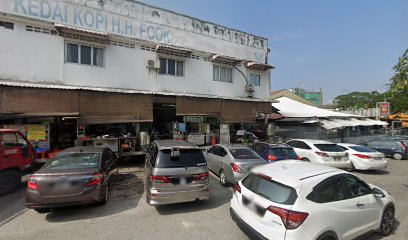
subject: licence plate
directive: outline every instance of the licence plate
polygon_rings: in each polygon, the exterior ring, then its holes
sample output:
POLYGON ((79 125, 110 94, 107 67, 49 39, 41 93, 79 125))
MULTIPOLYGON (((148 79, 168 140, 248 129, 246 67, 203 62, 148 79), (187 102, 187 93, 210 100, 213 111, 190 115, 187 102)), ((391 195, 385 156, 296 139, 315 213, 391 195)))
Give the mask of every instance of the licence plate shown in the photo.
POLYGON ((335 161, 340 161, 342 158, 343 157, 333 157, 335 161))
POLYGON ((184 177, 180 178, 180 185, 186 185, 187 183, 187 182, 186 178, 182 178, 184 177))
POLYGON ((253 212, 257 215, 261 217, 263 217, 265 215, 266 209, 254 203, 254 202, 247 198, 243 196, 242 197, 242 201, 243 205, 247 207, 249 210, 253 212))

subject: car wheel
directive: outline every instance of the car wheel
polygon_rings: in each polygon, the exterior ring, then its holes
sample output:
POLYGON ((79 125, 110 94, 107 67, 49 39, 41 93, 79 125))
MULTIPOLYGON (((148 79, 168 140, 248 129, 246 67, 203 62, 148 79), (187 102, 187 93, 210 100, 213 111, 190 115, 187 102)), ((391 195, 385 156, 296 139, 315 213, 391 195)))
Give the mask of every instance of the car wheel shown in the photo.
POLYGON ((393 207, 387 207, 384 211, 382 216, 380 228, 380 234, 384 236, 389 236, 392 232, 394 228, 395 220, 394 216, 395 212, 393 207))
POLYGON ((5 170, 7 171, 0 172, 0 195, 6 194, 12 192, 17 189, 20 185, 21 181, 21 176, 19 172, 14 170, 5 170))
POLYGON ((224 171, 225 170, 221 170, 219 176, 219 180, 221 185, 225 187, 228 187, 229 185, 229 184, 226 178, 226 175, 224 171))
POLYGON ((403 157, 402 154, 398 153, 394 153, 393 156, 394 159, 398 160, 402 160, 403 157))
POLYGON ((311 161, 307 158, 302 158, 301 160, 306 162, 310 162, 311 161))
POLYGON ((109 186, 107 186, 105 192, 103 199, 99 202, 102 204, 102 205, 107 203, 109 194, 109 186))

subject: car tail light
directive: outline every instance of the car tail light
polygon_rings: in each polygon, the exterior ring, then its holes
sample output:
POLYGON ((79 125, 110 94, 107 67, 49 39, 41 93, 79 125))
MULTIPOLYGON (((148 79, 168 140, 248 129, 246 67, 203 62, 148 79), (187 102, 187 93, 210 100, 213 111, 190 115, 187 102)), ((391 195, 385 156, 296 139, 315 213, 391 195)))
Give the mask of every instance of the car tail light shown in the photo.
POLYGON ((278 159, 274 156, 270 154, 267 156, 267 159, 270 161, 274 161, 278 159))
POLYGON ((164 183, 169 183, 171 182, 169 178, 166 176, 151 176, 149 177, 151 182, 164 183))
POLYGON ((321 152, 315 152, 316 154, 322 157, 330 157, 327 153, 321 152))
POLYGON ((301 157, 299 156, 297 156, 297 160, 301 160, 301 157))
POLYGON ((27 188, 34 190, 38 190, 39 188, 37 184, 34 176, 30 176, 28 180, 27 188))
POLYGON ((233 187, 234 191, 241 193, 241 188, 238 182, 234 184, 233 187))
POLYGON ((405 152, 406 151, 406 147, 404 143, 401 143, 402 150, 405 152))
POLYGON ((93 186, 99 184, 103 182, 104 178, 103 174, 99 173, 95 173, 92 178, 91 178, 87 184, 87 187, 93 186))
POLYGON ((286 229, 295 229, 297 228, 305 221, 309 214, 304 212, 299 212, 273 206, 270 206, 267 210, 279 216, 281 219, 286 229))
POLYGON ((372 159, 372 157, 366 155, 360 154, 353 154, 353 155, 363 159, 372 159))
POLYGON ((230 165, 232 168, 233 172, 239 173, 243 173, 243 172, 239 166, 233 163, 230 163, 230 165))
POLYGON ((209 173, 207 172, 203 173, 201 173, 194 176, 194 180, 196 181, 203 180, 207 179, 209 177, 209 173))

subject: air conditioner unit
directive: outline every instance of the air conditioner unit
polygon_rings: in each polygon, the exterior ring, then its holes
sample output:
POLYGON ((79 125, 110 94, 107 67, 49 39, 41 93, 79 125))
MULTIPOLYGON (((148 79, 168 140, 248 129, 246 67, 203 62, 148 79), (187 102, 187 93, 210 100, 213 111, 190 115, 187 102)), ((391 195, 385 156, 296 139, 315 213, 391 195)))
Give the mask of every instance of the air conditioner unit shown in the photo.
POLYGON ((146 60, 146 66, 149 68, 155 69, 159 69, 160 67, 160 62, 159 60, 155 60, 150 59, 146 60))
POLYGON ((253 84, 246 84, 245 90, 252 93, 253 92, 255 92, 255 88, 253 84))

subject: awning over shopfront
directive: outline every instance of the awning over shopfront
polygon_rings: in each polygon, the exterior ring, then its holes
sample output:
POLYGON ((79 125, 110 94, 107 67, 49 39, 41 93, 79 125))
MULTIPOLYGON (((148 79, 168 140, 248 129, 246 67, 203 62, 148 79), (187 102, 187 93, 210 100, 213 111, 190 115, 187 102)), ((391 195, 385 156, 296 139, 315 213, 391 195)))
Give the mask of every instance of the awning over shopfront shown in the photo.
POLYGON ((229 100, 223 100, 222 102, 221 117, 221 123, 246 123, 255 122, 257 107, 256 102, 237 101, 229 100))
POLYGON ((211 61, 214 62, 225 64, 230 64, 235 65, 239 64, 242 60, 232 57, 224 56, 217 54, 215 54, 210 57, 211 61))
POLYGON ((340 124, 336 122, 327 120, 320 120, 321 124, 322 122, 322 127, 326 129, 332 129, 345 127, 340 124))
POLYGON ((142 122, 148 122, 153 121, 153 110, 152 95, 130 94, 117 94, 101 92, 87 91, 80 91, 80 122, 91 124, 105 123, 142 122))
POLYGON ((54 23, 54 26, 60 35, 68 38, 72 38, 75 36, 79 35, 83 36, 83 40, 90 40, 85 37, 92 37, 92 41, 100 43, 105 44, 108 42, 108 34, 103 32, 100 32, 82 28, 66 25, 62 24, 54 23))
POLYGON ((257 102, 256 105, 256 109, 257 113, 271 114, 272 112, 272 107, 270 102, 257 102))
POLYGON ((221 111, 221 99, 200 98, 188 97, 184 97, 178 96, 180 97, 176 97, 176 115, 220 115, 221 111))
POLYGON ((274 67, 268 64, 259 63, 255 62, 247 62, 245 65, 245 67, 252 69, 266 71, 274 68, 274 67))
POLYGON ((45 89, 33 88, 26 88, 2 86, 0 88, 0 115, 10 118, 11 117, 37 117, 60 116, 77 116, 79 112, 79 98, 78 91, 66 90, 45 89))
POLYGON ((173 46, 169 45, 162 44, 158 44, 155 49, 157 53, 159 53, 171 55, 182 57, 190 57, 192 53, 192 50, 180 47, 173 46))

